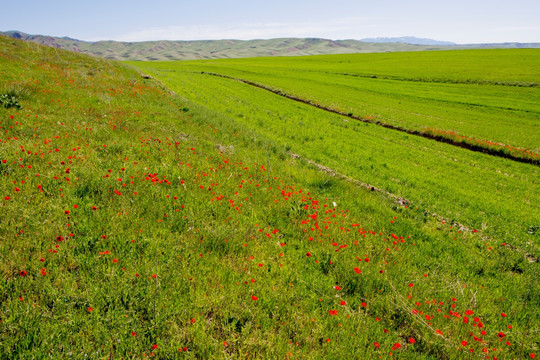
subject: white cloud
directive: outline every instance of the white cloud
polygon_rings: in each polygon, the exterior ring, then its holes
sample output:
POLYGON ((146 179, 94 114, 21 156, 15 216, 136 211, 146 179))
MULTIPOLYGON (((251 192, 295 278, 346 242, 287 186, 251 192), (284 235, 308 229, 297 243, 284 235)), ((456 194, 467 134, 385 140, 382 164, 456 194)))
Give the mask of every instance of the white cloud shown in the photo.
POLYGON ((154 27, 126 33, 113 37, 113 40, 122 41, 179 40, 202 40, 235 39, 243 40, 276 38, 283 37, 319 37, 335 39, 354 38, 370 36, 366 30, 376 27, 382 27, 372 24, 381 23, 383 19, 354 17, 321 23, 310 22, 294 23, 286 23, 274 22, 261 24, 247 23, 223 26, 215 25, 175 26, 154 27))

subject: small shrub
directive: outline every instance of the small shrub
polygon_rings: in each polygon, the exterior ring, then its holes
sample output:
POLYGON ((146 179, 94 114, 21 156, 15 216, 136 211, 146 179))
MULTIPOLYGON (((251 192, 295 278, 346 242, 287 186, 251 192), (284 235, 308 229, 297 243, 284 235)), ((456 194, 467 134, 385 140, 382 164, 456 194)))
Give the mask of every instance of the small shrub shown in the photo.
POLYGON ((17 97, 10 94, 0 94, 0 105, 7 109, 14 108, 21 109, 21 105, 20 105, 17 97))

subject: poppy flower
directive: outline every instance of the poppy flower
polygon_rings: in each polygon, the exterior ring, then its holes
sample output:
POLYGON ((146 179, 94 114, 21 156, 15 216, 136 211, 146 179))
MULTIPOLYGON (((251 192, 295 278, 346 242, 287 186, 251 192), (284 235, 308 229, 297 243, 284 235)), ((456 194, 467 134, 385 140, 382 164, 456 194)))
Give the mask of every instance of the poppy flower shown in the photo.
POLYGON ((253 301, 257 301, 258 299, 258 297, 257 297, 253 295, 252 294, 251 298, 253 301))
POLYGON ((361 272, 361 270, 357 267, 355 267, 354 270, 357 274, 360 274, 361 272))

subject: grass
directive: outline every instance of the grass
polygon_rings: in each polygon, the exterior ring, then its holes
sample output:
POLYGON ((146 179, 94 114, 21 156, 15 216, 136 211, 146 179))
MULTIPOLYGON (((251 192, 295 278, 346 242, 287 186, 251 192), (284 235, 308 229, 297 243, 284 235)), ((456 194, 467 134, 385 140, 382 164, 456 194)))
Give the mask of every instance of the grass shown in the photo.
POLYGON ((22 86, 29 91, 20 108, 0 109, 0 208, 0 353, 2 358, 274 358, 382 358, 421 359, 460 358, 484 355, 501 358, 526 358, 538 352, 539 293, 536 262, 530 262, 520 250, 483 237, 483 232, 461 231, 413 207, 401 207, 381 192, 373 192, 319 170, 305 159, 290 157, 291 143, 284 144, 260 128, 246 126, 239 116, 216 109, 215 102, 204 105, 175 94, 123 65, 0 37, 0 78, 5 86, 22 86))
POLYGON ((263 134, 291 151, 351 177, 405 198, 428 213, 436 213, 450 223, 460 223, 472 229, 482 229, 486 235, 526 248, 532 253, 537 253, 538 241, 527 233, 529 227, 540 222, 539 204, 536 200, 540 192, 537 167, 477 153, 427 139, 400 133, 371 124, 366 124, 313 108, 230 79, 210 77, 204 74, 163 71, 155 74, 179 94, 233 117, 245 127, 263 134))
POLYGON ((537 49, 515 49, 511 50, 474 50, 407 53, 341 55, 312 57, 237 59, 171 63, 167 62, 132 63, 140 67, 166 71, 191 72, 211 72, 254 82, 261 85, 324 107, 406 129, 423 132, 439 131, 443 134, 452 132, 476 144, 486 141, 510 146, 517 149, 516 154, 529 157, 523 150, 528 150, 537 156, 540 151, 540 141, 537 121, 540 111, 537 100, 540 96, 537 49))

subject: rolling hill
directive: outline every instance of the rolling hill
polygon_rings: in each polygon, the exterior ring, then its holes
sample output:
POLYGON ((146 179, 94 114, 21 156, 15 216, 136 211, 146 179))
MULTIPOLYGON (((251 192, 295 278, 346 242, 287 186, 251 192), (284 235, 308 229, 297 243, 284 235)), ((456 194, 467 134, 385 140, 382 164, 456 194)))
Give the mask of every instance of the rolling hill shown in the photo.
POLYGON ((494 47, 501 48, 526 47, 540 47, 540 44, 521 44, 517 43, 505 44, 455 45, 417 45, 405 43, 397 39, 393 42, 370 42, 355 40, 333 40, 317 38, 283 38, 263 40, 211 40, 189 41, 155 41, 133 42, 104 41, 88 42, 66 37, 56 37, 40 35, 32 35, 17 31, 7 31, 0 34, 57 48, 83 53, 115 60, 135 60, 139 61, 166 60, 184 60, 226 58, 237 58, 271 56, 294 56, 332 54, 365 53, 407 51, 445 50, 449 49, 494 47))

